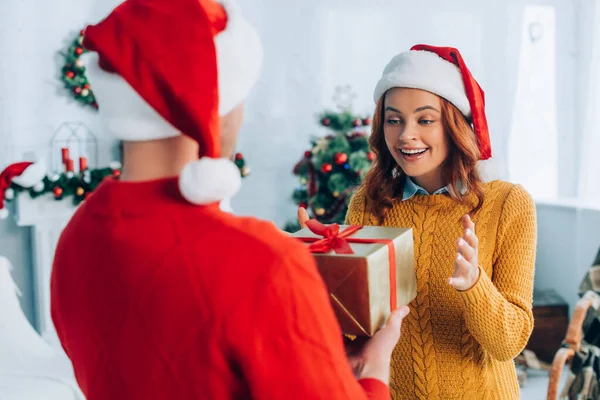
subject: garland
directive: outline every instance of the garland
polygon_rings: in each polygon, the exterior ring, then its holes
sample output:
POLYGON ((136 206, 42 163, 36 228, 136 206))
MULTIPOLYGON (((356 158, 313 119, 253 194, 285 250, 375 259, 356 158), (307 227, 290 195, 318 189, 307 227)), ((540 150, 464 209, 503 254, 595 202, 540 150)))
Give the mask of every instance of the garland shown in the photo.
POLYGON ((4 194, 6 201, 12 201, 19 193, 27 193, 34 199, 49 193, 53 194, 55 200, 62 200, 68 198, 72 198, 73 204, 78 205, 90 195, 105 178, 110 176, 117 177, 121 174, 120 164, 116 163, 111 167, 102 168, 98 169, 86 170, 81 173, 77 174, 70 172, 46 176, 39 182, 31 188, 25 188, 13 182, 4 194))

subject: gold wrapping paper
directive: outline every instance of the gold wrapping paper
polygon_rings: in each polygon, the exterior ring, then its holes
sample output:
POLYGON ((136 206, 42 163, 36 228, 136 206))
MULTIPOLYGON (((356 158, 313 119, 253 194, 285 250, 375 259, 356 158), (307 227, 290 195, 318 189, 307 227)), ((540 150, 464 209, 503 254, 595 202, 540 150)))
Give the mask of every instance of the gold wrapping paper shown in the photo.
MULTIPOLYGON (((396 258, 396 308, 409 303, 416 297, 416 283, 412 229, 365 226, 347 238, 354 254, 337 254, 333 251, 323 254, 313 253, 320 273, 330 294, 331 303, 344 334, 363 336, 372 336, 387 320, 391 312, 390 295, 390 267, 388 245, 380 243, 352 243, 352 239, 391 239, 394 245, 396 258)), ((296 232, 293 236, 299 238, 321 238, 306 228, 296 232)), ((348 227, 345 225, 340 225, 340 233, 348 227)))

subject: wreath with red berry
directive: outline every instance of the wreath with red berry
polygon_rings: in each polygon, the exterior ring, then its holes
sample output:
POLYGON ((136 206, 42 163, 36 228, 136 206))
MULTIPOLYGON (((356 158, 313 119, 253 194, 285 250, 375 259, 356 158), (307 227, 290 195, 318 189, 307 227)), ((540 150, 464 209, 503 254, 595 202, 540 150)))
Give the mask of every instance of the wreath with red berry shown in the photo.
POLYGON ((60 78, 63 83, 66 90, 72 95, 75 100, 84 106, 88 106, 97 111, 98 105, 85 73, 85 67, 80 57, 88 51, 83 46, 83 40, 85 31, 81 30, 78 35, 74 38, 66 52, 61 52, 64 58, 64 64, 61 70, 61 76, 60 78))

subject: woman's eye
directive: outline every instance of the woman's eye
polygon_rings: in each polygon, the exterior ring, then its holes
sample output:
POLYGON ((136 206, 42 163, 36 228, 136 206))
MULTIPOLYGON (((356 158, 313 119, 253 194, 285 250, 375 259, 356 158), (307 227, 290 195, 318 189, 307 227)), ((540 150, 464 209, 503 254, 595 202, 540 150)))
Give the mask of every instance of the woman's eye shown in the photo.
POLYGON ((400 123, 402 121, 398 119, 388 119, 387 122, 390 125, 396 125, 400 123))
POLYGON ((435 121, 431 120, 423 119, 419 121, 420 124, 425 125, 429 125, 433 123, 435 121))

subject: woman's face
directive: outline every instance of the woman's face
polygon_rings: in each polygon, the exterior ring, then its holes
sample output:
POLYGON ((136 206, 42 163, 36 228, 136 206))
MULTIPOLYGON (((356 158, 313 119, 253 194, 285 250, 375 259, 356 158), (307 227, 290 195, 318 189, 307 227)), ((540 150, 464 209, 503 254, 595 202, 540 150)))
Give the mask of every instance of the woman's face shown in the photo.
POLYGON ((443 128, 440 98, 432 93, 418 89, 400 88, 392 88, 385 94, 383 127, 386 144, 393 157, 405 174, 411 177, 418 184, 430 192, 437 190, 443 186, 442 175, 442 167, 449 154, 449 139, 443 128))

